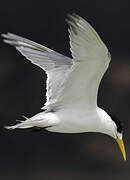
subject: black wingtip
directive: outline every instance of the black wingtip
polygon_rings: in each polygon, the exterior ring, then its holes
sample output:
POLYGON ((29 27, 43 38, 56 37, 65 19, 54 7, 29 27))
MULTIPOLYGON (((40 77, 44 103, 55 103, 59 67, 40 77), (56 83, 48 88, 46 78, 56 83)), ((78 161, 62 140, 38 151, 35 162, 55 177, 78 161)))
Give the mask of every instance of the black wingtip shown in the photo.
POLYGON ((68 25, 70 25, 71 19, 71 14, 69 12, 66 16, 65 22, 66 21, 68 25))
POLYGON ((67 18, 68 20, 73 22, 74 23, 75 23, 75 19, 74 21, 75 16, 73 15, 74 13, 70 14, 67 14, 67 18))
POLYGON ((65 20, 70 27, 70 30, 74 32, 75 35, 77 35, 77 31, 76 30, 78 27, 76 21, 77 18, 75 17, 74 13, 70 14, 67 14, 67 18, 65 20))

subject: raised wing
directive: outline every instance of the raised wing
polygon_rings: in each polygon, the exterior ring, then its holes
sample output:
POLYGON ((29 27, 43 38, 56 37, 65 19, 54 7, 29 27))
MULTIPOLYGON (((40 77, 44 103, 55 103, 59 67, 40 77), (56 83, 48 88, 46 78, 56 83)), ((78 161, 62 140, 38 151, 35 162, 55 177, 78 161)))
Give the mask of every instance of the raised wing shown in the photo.
POLYGON ((6 33, 8 34, 2 34, 2 37, 5 37, 4 42, 16 47, 17 50, 21 52, 22 56, 23 55, 34 64, 38 65, 40 67, 47 72, 47 91, 46 93, 47 101, 44 108, 49 110, 51 106, 51 104, 54 104, 62 90, 64 82, 70 71, 72 64, 72 59, 67 57, 48 48, 39 44, 34 42, 27 39, 11 33, 6 33))
POLYGON ((39 66, 46 71, 48 76, 47 81, 47 102, 43 108, 49 110, 57 110, 57 107, 69 106, 73 107, 89 109, 96 107, 97 103, 97 94, 99 85, 103 75, 108 67, 110 60, 110 56, 106 46, 102 41, 99 36, 96 32, 85 20, 80 17, 76 15, 69 15, 67 21, 70 26, 69 32, 70 34, 70 43, 73 60, 58 53, 50 49, 45 47, 26 39, 10 33, 2 35, 5 39, 5 42, 14 46, 28 59, 33 63, 39 66))
POLYGON ((99 36, 96 32, 90 25, 88 22, 87 22, 82 18, 77 15, 73 14, 74 15, 68 15, 68 19, 66 20, 70 27, 69 31, 70 35, 70 50, 71 50, 74 62, 75 62, 73 66, 73 71, 69 76, 69 77, 66 82, 66 86, 62 92, 62 96, 59 97, 59 101, 63 104, 67 104, 68 105, 73 103, 73 104, 81 106, 84 108, 91 109, 97 106, 97 94, 99 85, 103 75, 108 67, 111 57, 110 59, 110 54, 107 49, 107 48, 99 36))

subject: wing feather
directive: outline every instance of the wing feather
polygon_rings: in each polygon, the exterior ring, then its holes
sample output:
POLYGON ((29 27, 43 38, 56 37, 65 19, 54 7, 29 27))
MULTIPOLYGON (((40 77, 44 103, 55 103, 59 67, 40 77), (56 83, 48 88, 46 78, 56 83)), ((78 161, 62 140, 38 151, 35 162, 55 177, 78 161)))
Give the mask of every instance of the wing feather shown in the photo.
POLYGON ((4 41, 5 42, 16 47, 17 50, 19 51, 28 59, 33 63, 39 66, 46 71, 47 75, 47 102, 43 108, 49 110, 54 110, 58 107, 63 107, 71 105, 71 109, 74 106, 81 108, 81 106, 85 108, 92 108, 97 106, 97 94, 99 85, 102 78, 109 65, 110 59, 110 55, 107 48, 97 33, 92 27, 89 23, 79 16, 74 14, 68 15, 68 19, 66 20, 70 27, 69 29, 70 47, 73 59, 71 59, 56 52, 46 47, 34 42, 16 35, 10 33, 1 35, 5 38, 4 41))
POLYGON ((79 16, 74 14, 70 15, 68 15, 68 19, 66 20, 69 25, 70 29, 69 27, 70 48, 74 62, 73 66, 73 70, 66 82, 66 86, 62 92, 62 96, 59 97, 59 102, 63 105, 67 104, 67 106, 70 104, 74 106, 76 105, 79 106, 78 108, 84 107, 90 109, 95 108, 97 105, 97 98, 98 88, 101 80, 109 65, 110 59, 110 54, 106 46, 101 39, 97 33, 92 27, 89 23, 79 16))
POLYGON ((69 19, 67 20, 66 20, 70 26, 69 32, 70 34, 70 43, 72 55, 75 60, 83 60, 95 58, 105 58, 108 52, 107 48, 97 33, 92 27, 89 23, 82 18, 77 15, 73 14, 74 15, 68 15, 69 19))
POLYGON ((45 70, 47 74, 47 88, 46 86, 47 91, 46 93, 47 101, 43 109, 47 109, 50 110, 51 108, 51 104, 54 104, 56 101, 58 97, 61 92, 64 85, 65 80, 71 68, 72 64, 72 59, 67 57, 48 48, 39 44, 34 42, 27 39, 11 33, 7 33, 9 34, 2 34, 2 35, 5 39, 4 38, 4 42, 13 46, 24 56, 34 64, 35 64, 45 70))

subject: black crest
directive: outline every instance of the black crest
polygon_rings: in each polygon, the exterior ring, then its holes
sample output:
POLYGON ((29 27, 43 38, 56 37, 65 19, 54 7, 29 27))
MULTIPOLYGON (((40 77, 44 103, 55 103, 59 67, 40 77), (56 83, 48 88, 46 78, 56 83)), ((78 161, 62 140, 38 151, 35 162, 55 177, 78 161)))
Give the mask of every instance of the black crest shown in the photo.
POLYGON ((111 115, 110 113, 110 116, 115 123, 117 127, 117 132, 122 133, 123 129, 123 126, 121 121, 119 120, 118 119, 115 115, 111 115))

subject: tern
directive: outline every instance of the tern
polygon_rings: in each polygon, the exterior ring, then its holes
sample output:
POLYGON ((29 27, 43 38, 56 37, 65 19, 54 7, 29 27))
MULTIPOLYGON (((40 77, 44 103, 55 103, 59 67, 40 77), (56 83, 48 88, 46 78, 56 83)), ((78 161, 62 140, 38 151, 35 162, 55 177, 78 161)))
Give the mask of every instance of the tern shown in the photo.
POLYGON ((81 17, 75 14, 69 14, 66 20, 69 26, 70 50, 72 54, 72 58, 67 57, 49 48, 17 35, 11 33, 3 34, 4 42, 13 46, 24 56, 34 64, 38 66, 45 71, 47 75, 46 88, 46 96, 47 100, 43 108, 42 106, 43 111, 31 117, 26 119, 13 126, 7 126, 6 129, 26 128, 30 128, 35 127, 40 128, 44 128, 49 131, 53 132, 66 133, 75 133, 96 132, 103 133, 112 137, 116 140, 122 153, 124 160, 126 160, 126 154, 124 145, 123 140, 123 129, 120 121, 118 121, 113 118, 106 112, 97 105, 97 95, 100 82, 109 65, 111 58, 111 56, 106 46, 97 33, 89 23, 81 17))

